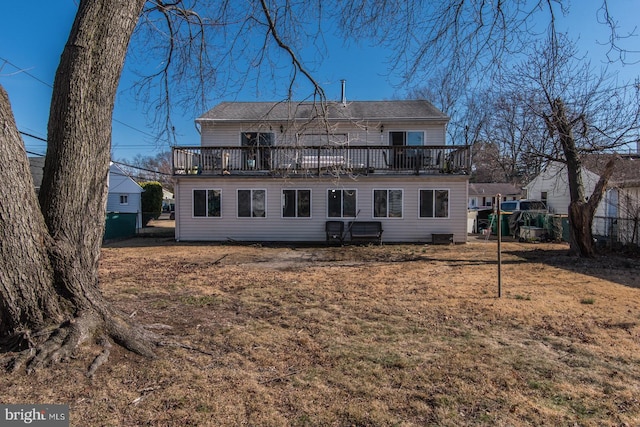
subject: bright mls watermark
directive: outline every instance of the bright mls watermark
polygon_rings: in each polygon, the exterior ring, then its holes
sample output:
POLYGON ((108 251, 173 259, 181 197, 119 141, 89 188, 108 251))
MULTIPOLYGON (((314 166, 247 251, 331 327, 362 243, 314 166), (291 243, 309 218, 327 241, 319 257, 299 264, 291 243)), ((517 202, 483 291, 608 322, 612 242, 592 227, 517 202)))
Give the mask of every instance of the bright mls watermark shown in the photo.
POLYGON ((0 426, 17 426, 30 425, 44 427, 69 427, 69 405, 42 405, 20 404, 0 404, 0 426))

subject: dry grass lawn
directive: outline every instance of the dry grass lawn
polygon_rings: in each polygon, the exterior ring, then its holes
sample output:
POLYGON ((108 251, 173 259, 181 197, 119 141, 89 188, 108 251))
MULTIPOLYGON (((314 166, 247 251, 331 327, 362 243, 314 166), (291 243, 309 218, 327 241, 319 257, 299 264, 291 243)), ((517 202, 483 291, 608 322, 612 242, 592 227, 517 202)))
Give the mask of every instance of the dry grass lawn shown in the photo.
POLYGON ((101 259, 101 279, 104 293, 116 306, 177 344, 158 349, 158 358, 150 361, 114 346, 110 361, 90 380, 84 374, 97 347, 85 347, 77 358, 29 376, 22 374, 0 374, 0 401, 7 403, 68 403, 73 426, 518 426, 522 425, 597 426, 640 425, 640 259, 609 256, 587 261, 567 257, 565 244, 503 243, 503 298, 497 299, 496 241, 475 240, 456 246, 404 245, 330 247, 252 246, 173 242, 167 239, 137 238, 106 246, 101 259))

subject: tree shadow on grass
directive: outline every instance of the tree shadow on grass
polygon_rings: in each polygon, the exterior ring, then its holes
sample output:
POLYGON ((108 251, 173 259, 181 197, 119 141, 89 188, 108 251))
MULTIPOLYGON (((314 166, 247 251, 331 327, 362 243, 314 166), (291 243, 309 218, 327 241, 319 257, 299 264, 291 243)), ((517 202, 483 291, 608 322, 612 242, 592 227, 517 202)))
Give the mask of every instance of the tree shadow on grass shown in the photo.
POLYGON ((612 253, 600 255, 593 258, 581 258, 568 255, 568 250, 550 250, 541 249, 530 251, 505 251, 502 253, 519 258, 526 262, 532 262, 539 263, 577 273, 591 276, 623 285, 634 288, 640 288, 640 259, 636 256, 626 256, 622 254, 616 254, 612 253))

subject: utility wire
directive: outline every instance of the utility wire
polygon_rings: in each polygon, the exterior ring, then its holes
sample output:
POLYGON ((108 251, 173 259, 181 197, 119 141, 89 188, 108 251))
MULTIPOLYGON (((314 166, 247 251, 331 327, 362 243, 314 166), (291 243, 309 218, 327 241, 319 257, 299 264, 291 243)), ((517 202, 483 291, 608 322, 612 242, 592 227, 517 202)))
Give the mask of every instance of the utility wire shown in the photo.
MULTIPOLYGON (((167 173, 144 168, 140 167, 113 160, 111 160, 112 163, 121 165, 127 167, 144 171, 156 174, 168 176, 172 176, 171 174, 167 173)), ((20 134, 42 141, 48 143, 46 139, 21 131, 19 131, 20 134)), ((25 151, 29 154, 40 156, 44 156, 44 154, 37 153, 29 151, 25 151)))
POLYGON ((140 167, 131 165, 121 162, 113 160, 112 159, 112 163, 140 170, 156 174, 168 176, 172 176, 171 174, 163 172, 153 170, 140 167))
MULTIPOLYGON (((6 58, 0 57, 0 61, 11 66, 18 70, 19 72, 24 74, 30 77, 48 87, 53 89, 52 84, 48 83, 27 71, 26 69, 19 67, 8 60, 6 58)), ((123 122, 117 119, 113 119, 113 122, 115 122, 142 134, 152 138, 156 138, 156 136, 133 126, 123 122)), ((169 139, 165 140, 170 143, 169 139)))

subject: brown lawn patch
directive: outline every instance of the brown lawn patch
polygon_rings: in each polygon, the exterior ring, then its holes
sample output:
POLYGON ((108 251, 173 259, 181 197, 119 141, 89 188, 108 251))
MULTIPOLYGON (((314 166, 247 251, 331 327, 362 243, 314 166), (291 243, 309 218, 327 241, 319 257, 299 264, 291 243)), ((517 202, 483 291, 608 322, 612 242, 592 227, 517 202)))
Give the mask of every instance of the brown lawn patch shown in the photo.
POLYGON ((32 375, 0 374, 3 403, 70 403, 72 425, 101 426, 126 425, 298 426, 551 425, 636 425, 640 415, 640 261, 612 256, 585 261, 565 257, 565 245, 503 243, 503 299, 497 299, 495 242, 476 241, 458 246, 393 245, 350 247, 272 247, 187 243, 148 239, 133 239, 104 247, 101 264, 101 281, 105 295, 122 310, 146 324, 154 325, 170 341, 181 342, 185 347, 162 347, 157 360, 147 360, 115 347, 109 362, 90 380, 84 376, 93 348, 72 361, 32 375))

